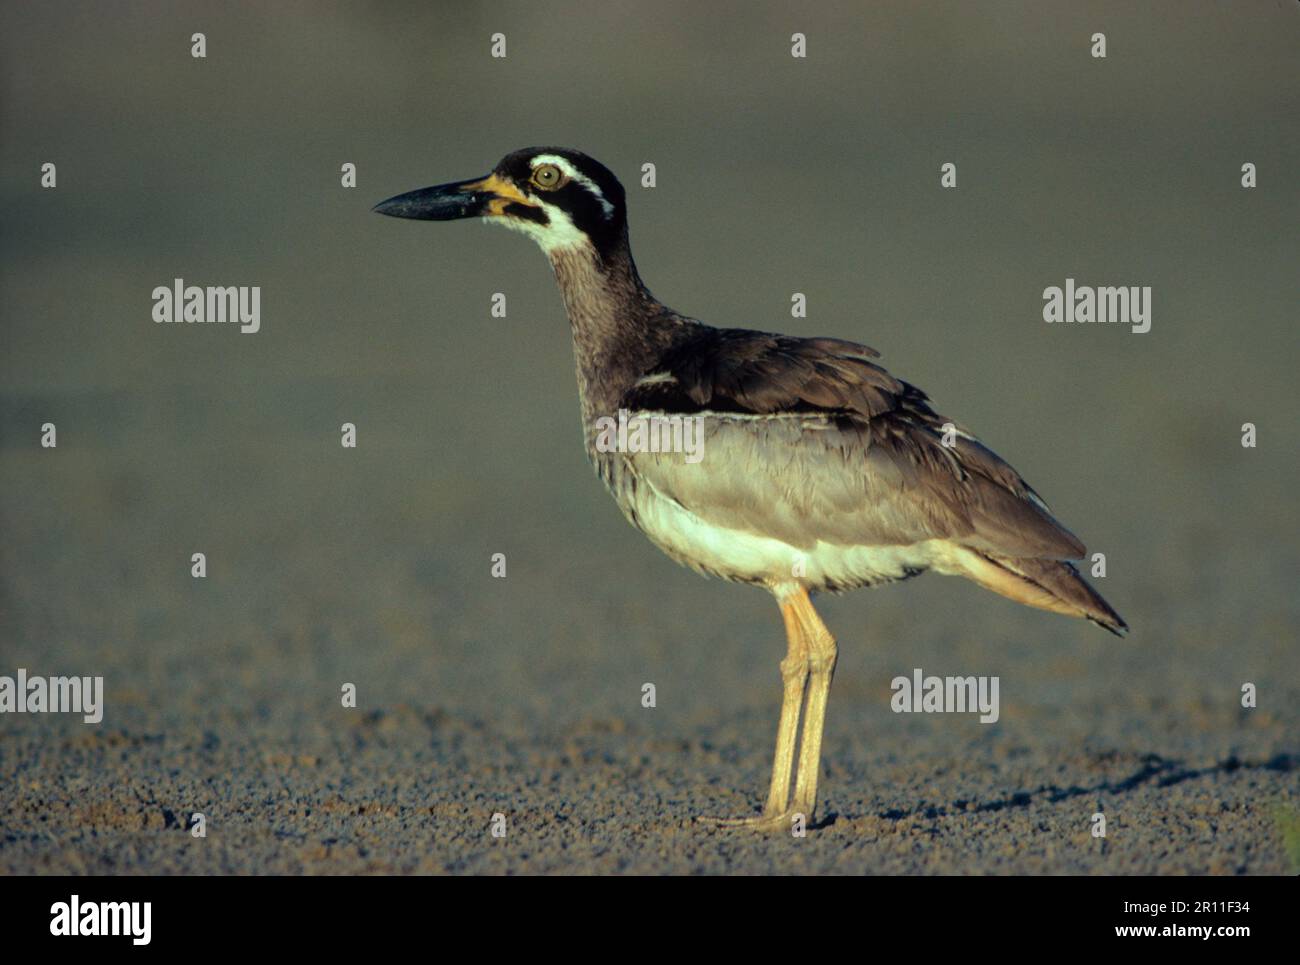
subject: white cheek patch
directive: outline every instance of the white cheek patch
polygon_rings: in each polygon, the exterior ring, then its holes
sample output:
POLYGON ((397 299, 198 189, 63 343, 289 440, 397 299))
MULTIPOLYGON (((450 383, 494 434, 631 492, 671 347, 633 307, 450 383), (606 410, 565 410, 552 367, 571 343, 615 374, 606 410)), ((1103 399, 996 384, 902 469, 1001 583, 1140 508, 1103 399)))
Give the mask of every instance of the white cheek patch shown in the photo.
POLYGON ((553 165, 558 168, 571 180, 579 184, 595 197, 601 205, 607 220, 612 217, 615 212, 615 208, 605 197, 603 193, 594 181, 579 171, 566 159, 560 156, 543 154, 533 157, 530 163, 534 168, 539 165, 548 164, 553 165))
POLYGON ((587 235, 578 229, 563 210, 540 200, 529 194, 529 202, 545 210, 549 223, 545 225, 530 220, 508 216, 493 216, 482 219, 487 223, 498 224, 531 236, 545 252, 581 246, 590 246, 591 242, 587 235))

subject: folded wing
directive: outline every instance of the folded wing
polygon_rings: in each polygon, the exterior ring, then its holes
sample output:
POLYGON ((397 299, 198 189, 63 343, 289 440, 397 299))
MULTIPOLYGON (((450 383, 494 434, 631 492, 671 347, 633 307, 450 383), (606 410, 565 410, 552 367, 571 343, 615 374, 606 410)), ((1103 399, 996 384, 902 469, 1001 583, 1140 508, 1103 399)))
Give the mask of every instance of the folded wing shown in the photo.
POLYGON ((895 546, 942 538, 979 552, 1015 557, 1062 560, 1083 558, 1086 548, 1052 516, 1043 502, 1014 469, 967 432, 933 411, 925 394, 874 363, 879 354, 866 346, 831 338, 806 339, 745 330, 698 329, 671 350, 656 371, 647 373, 620 402, 630 412, 704 417, 703 460, 693 465, 674 453, 639 453, 631 463, 640 479, 709 523, 777 538, 802 548, 817 540, 844 545, 895 546))

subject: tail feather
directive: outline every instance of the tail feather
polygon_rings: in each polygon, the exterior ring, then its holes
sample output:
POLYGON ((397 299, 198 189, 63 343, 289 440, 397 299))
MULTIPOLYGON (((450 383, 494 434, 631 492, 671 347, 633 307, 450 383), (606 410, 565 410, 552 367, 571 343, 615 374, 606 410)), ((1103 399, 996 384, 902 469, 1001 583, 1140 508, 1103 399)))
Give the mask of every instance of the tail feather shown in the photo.
POLYGON ((989 555, 968 551, 963 557, 963 574, 984 587, 1023 604, 1071 616, 1085 618, 1118 636, 1125 636, 1128 626, 1115 610, 1087 583, 1071 563, 1057 560, 989 555))

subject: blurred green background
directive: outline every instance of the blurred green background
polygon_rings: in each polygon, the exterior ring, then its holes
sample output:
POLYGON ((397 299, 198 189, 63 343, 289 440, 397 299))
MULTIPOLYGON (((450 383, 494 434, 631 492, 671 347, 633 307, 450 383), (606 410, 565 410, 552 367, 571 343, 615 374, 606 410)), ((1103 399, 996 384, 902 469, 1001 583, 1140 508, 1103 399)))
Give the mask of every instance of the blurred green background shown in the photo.
POLYGON ((911 670, 1004 674, 1003 701, 1092 714, 1109 701, 1139 742, 1159 728, 1143 710, 1151 699, 1231 701, 1245 679, 1296 706, 1296 333, 1300 138, 1299 5, 1263 3, 901 3, 788 5, 751 3, 4 4, 0 16, 0 272, 0 671, 105 674, 111 725, 187 730, 252 719, 291 734, 336 705, 339 681, 358 681, 366 707, 407 703, 550 724, 596 715, 633 716, 643 680, 671 696, 649 727, 686 735, 696 720, 755 710, 754 773, 766 766, 783 643, 775 606, 753 590, 706 582, 669 562, 623 522, 582 455, 568 327, 544 257, 525 238, 478 224, 402 223, 371 214, 373 203, 403 190, 484 173, 508 150, 541 143, 578 147, 606 163, 628 186, 633 249, 645 281, 670 306, 711 323, 861 340, 1011 462, 1109 567, 1100 589, 1135 629, 1128 643, 938 576, 826 602, 842 651, 827 740, 886 703, 888 678, 911 670), (193 285, 261 285, 262 332, 151 322, 151 290, 178 277, 193 285), (1042 290, 1071 278, 1088 285, 1151 285, 1152 331, 1043 323, 1042 290), (339 447, 340 423, 358 425, 359 449, 339 447), (957 163, 958 189, 940 190, 939 166, 957 163), (40 449, 39 426, 57 423, 58 449, 40 449), (194 551, 208 554, 207 581, 188 575, 194 551), (58 164, 58 189, 38 185, 43 162, 58 164), (509 578, 490 579, 490 556, 506 553, 509 578), (793 291, 808 295, 808 318, 789 317, 793 291), (507 293, 508 318, 489 316, 491 293, 507 293), (792 32, 808 35, 808 59, 790 57, 792 32), (1107 34, 1107 59, 1088 56, 1093 32, 1107 34), (1259 447, 1241 448, 1242 423, 1258 424, 1259 447), (488 56, 494 32, 507 34, 508 58, 488 56), (358 188, 340 187, 342 163, 358 165, 358 188), (1258 165, 1258 188, 1239 186, 1245 161, 1258 165), (193 32, 206 33, 207 59, 190 58, 193 32), (645 161, 657 165, 658 187, 638 186, 645 161))

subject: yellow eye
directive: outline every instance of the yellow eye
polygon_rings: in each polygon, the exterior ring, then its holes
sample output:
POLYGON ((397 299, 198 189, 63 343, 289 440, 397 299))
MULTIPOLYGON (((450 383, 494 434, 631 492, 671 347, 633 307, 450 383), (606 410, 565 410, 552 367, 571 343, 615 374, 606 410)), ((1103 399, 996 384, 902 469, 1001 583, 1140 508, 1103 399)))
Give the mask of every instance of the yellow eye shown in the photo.
POLYGON ((550 164, 543 164, 535 168, 532 174, 532 180, 538 187, 549 190, 557 187, 562 182, 562 173, 557 166, 550 164))

